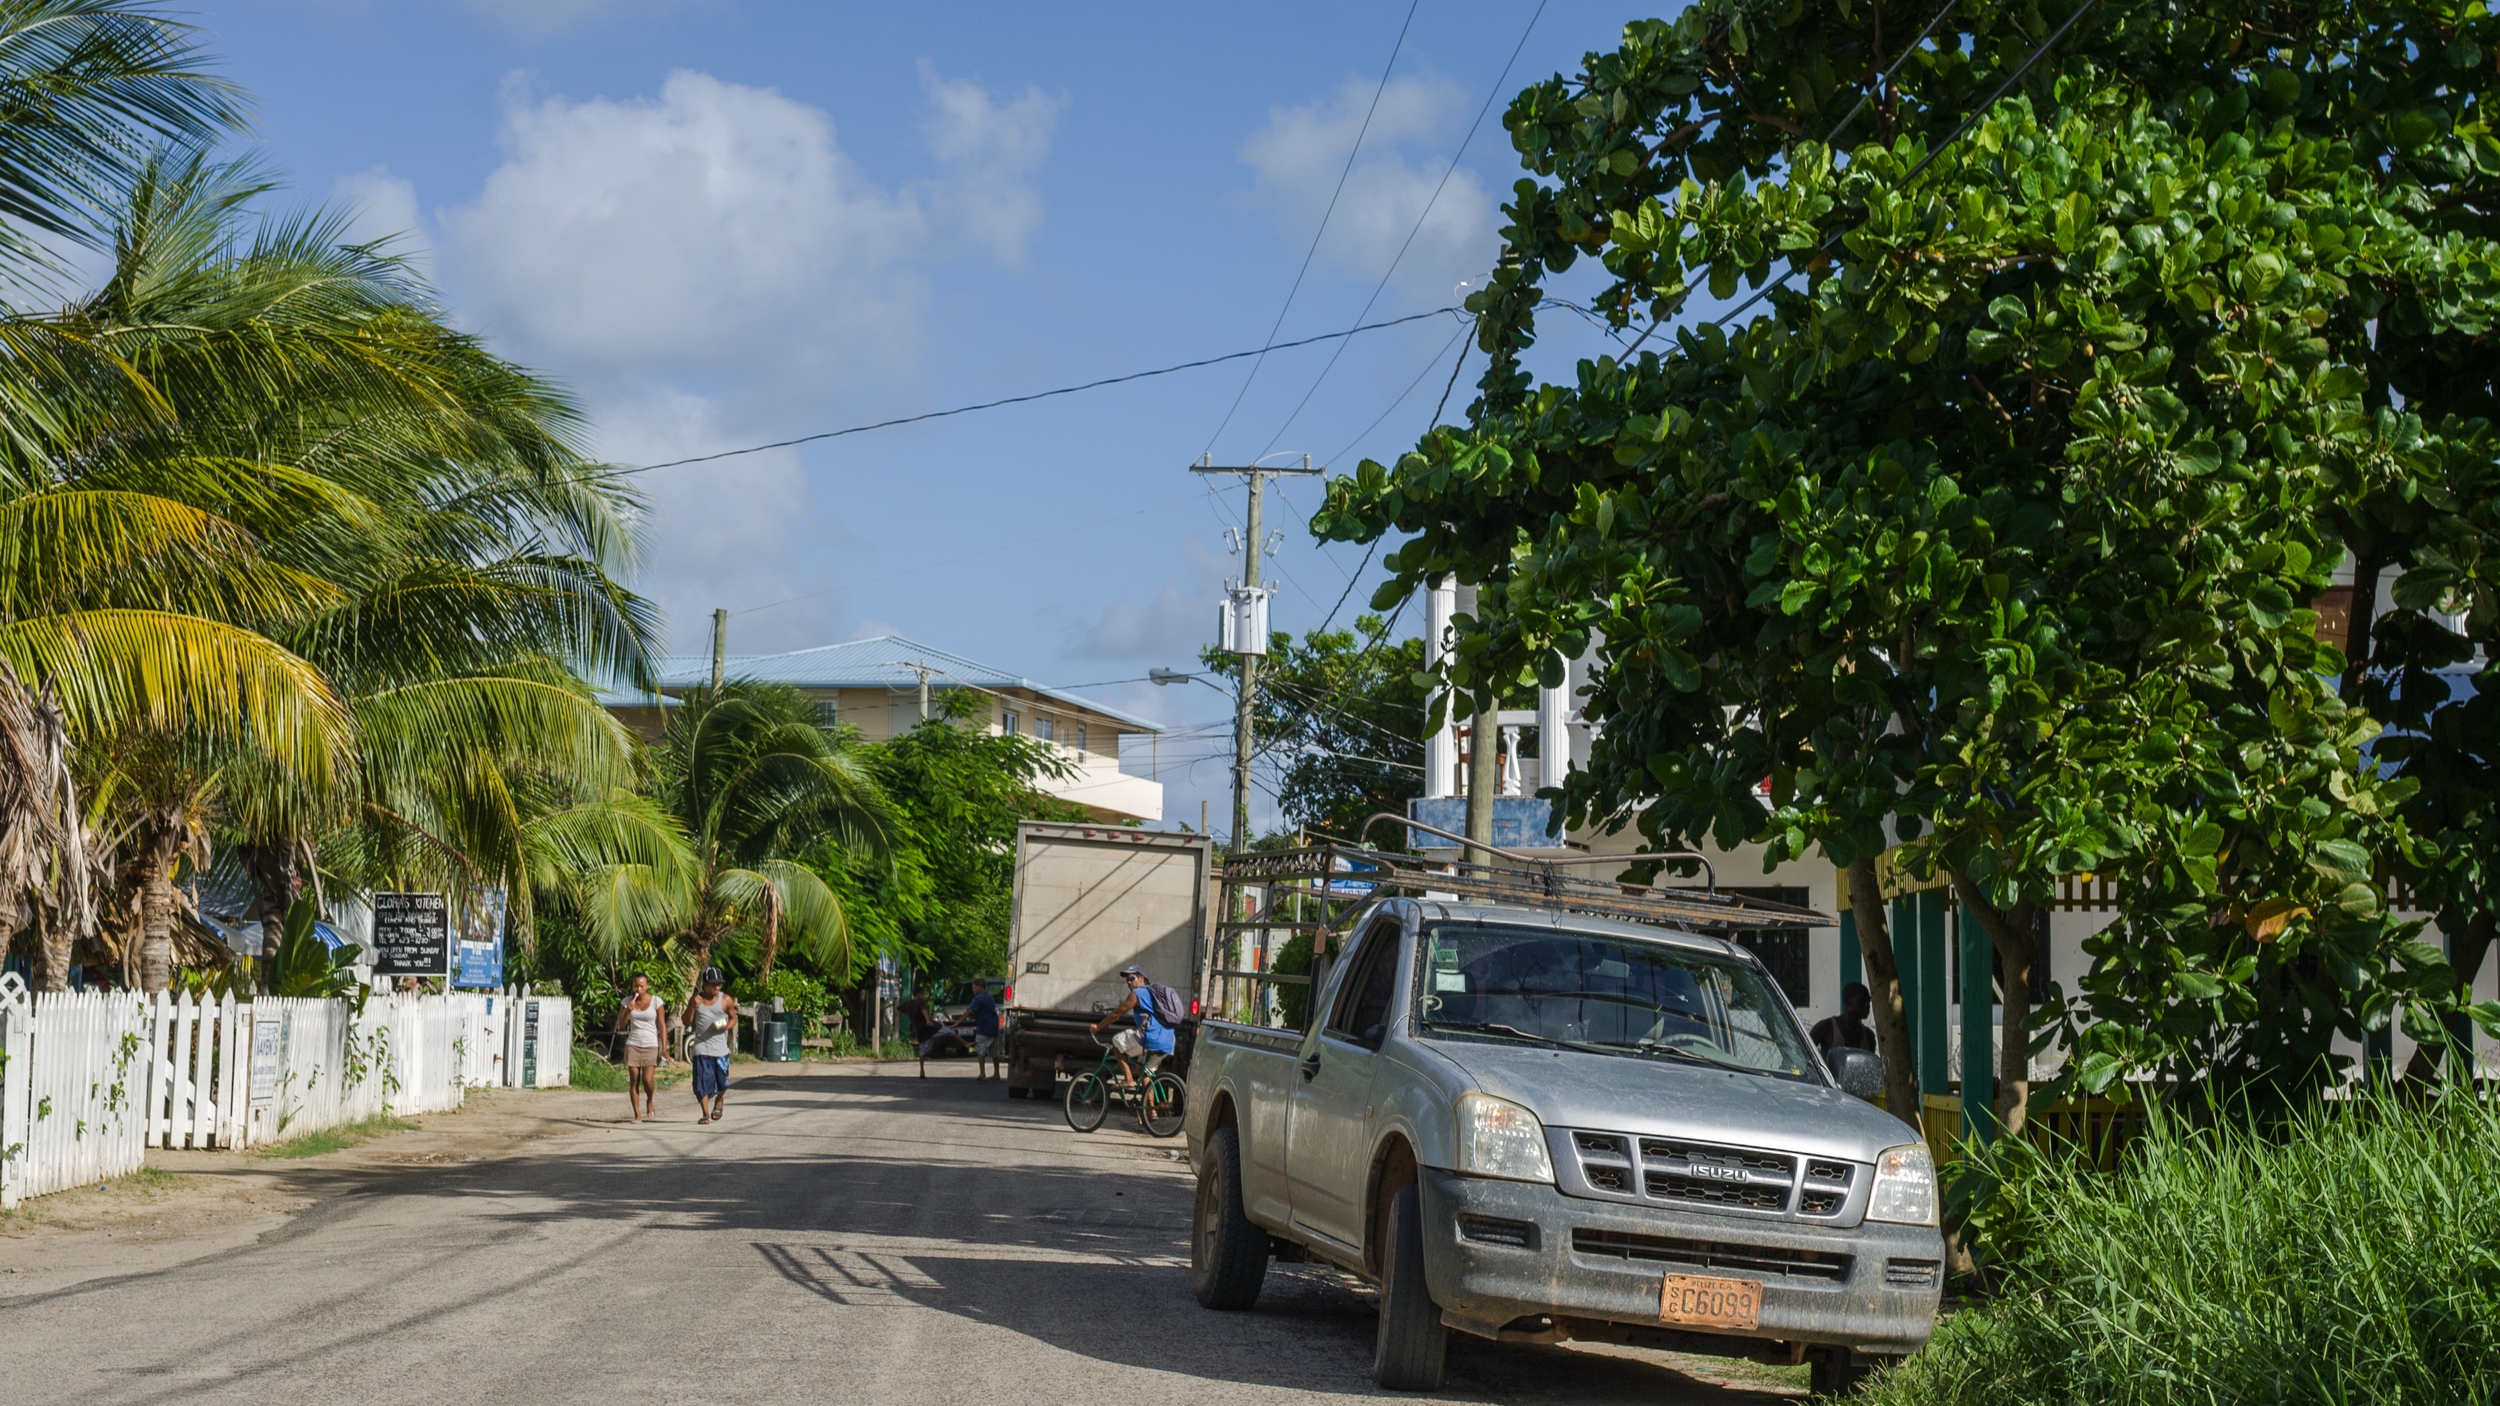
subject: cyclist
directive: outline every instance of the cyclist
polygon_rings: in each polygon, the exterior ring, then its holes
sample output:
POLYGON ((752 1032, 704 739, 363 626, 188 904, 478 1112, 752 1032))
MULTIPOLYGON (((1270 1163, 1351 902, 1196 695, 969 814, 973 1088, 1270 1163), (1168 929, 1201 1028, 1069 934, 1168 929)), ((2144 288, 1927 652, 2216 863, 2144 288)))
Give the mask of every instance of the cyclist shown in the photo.
POLYGON ((1093 1033, 1100 1034, 1104 1027, 1131 1016, 1134 1028, 1119 1031, 1112 1039, 1112 1048, 1120 1063, 1124 1086, 1134 1087, 1138 1078, 1129 1060, 1150 1055, 1170 1055, 1176 1048, 1175 1030, 1156 1008, 1145 972, 1133 965, 1119 972, 1129 991, 1122 1004, 1091 1027, 1093 1033))

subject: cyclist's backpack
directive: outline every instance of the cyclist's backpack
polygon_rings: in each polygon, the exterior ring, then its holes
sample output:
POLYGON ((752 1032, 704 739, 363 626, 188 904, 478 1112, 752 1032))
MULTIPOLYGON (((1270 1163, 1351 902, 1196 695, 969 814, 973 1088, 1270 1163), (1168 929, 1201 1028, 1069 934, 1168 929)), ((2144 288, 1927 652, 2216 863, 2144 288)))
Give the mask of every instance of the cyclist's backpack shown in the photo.
POLYGON ((1149 1012, 1167 1028, 1177 1028, 1186 1016, 1186 1004, 1176 989, 1169 985, 1150 983, 1147 989, 1153 1009, 1149 1012))

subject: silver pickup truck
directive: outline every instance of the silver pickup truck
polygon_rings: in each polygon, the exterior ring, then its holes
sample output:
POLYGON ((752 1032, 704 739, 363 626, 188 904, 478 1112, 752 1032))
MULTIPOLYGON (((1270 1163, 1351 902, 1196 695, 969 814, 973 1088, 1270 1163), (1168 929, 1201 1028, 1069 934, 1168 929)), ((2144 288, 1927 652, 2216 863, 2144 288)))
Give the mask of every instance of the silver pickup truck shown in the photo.
POLYGON ((1874 1056, 1849 1050, 1839 1071, 1826 1068, 1776 984, 1743 946, 1712 937, 1571 913, 1398 898, 1379 903, 1356 920, 1342 957, 1313 988, 1304 1032, 1210 1020, 1202 1027, 1189 1078, 1188 1133, 1198 1180, 1192 1239, 1194 1291, 1209 1309, 1252 1307, 1272 1259, 1330 1261, 1380 1287, 1374 1378, 1391 1389, 1437 1388, 1449 1329, 1510 1343, 1600 1340, 1785 1363, 1810 1362, 1817 1391, 1848 1390, 1870 1369, 1922 1347, 1939 1311, 1945 1257, 1935 1167, 1915 1132, 1847 1090, 1881 1087, 1874 1056))

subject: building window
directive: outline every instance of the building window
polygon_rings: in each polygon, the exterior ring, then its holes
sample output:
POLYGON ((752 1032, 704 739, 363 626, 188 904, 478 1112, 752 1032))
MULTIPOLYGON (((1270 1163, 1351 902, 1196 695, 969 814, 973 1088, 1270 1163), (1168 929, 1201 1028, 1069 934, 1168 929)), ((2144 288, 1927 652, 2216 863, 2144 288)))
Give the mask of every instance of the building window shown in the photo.
POLYGON ((1014 709, 1003 709, 1002 714, 1002 722, 1001 729, 1003 733, 1012 735, 1018 733, 1020 729, 1020 721, 1019 714, 1014 709))
POLYGON ((1086 724, 1078 723, 1075 729, 1075 749, 1081 752, 1088 749, 1088 737, 1086 724))
POLYGON ((1037 715, 1034 721, 1034 735, 1038 740, 1053 741, 1056 737, 1055 721, 1047 716, 1037 715))

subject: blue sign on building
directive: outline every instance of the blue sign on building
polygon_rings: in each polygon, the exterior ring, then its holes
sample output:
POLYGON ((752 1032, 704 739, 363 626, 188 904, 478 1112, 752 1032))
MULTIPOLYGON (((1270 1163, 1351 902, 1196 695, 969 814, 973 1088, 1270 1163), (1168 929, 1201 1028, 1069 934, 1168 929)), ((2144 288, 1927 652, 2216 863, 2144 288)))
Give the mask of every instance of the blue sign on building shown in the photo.
MULTIPOLYGON (((1495 797, 1491 843, 1497 848, 1518 851, 1556 850, 1564 847, 1561 835, 1547 832, 1554 818, 1550 801, 1530 796, 1495 797)), ((1466 833, 1467 798, 1455 796, 1411 799, 1409 803, 1409 820, 1455 834, 1466 833)), ((1458 849, 1459 843, 1421 830, 1409 830, 1409 845, 1415 850, 1458 849)))

